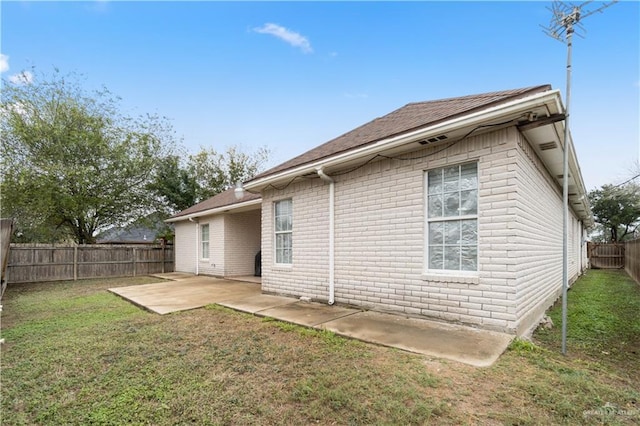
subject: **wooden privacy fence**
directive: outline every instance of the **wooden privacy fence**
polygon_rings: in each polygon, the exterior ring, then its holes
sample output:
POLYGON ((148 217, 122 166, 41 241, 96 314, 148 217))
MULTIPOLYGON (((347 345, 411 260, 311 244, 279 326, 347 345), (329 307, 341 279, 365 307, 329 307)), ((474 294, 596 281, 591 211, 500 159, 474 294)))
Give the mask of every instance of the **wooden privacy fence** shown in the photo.
POLYGON ((625 245, 625 270, 636 282, 640 284, 640 238, 635 240, 626 242, 625 245))
POLYGON ((591 266, 591 268, 598 269, 620 269, 625 267, 625 243, 597 243, 589 242, 587 246, 587 251, 591 266))
POLYGON ((155 273, 172 272, 174 268, 174 251, 173 246, 152 245, 55 245, 33 244, 11 244, 7 272, 8 283, 23 283, 107 277, 146 275, 155 273))

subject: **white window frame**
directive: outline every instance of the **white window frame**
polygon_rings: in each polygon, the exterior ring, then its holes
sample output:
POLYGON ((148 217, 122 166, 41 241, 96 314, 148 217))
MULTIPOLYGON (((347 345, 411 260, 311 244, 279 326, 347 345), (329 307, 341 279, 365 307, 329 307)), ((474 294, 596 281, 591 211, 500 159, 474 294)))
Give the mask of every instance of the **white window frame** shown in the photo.
POLYGON ((201 251, 200 256, 201 260, 208 260, 210 256, 210 226, 207 222, 206 224, 201 224, 199 229, 200 237, 200 249, 201 251), (206 230, 206 240, 205 237, 205 228, 206 230))
MULTIPOLYGON (((430 280, 437 280, 441 278, 446 280, 472 283, 477 282, 477 278, 479 274, 479 245, 478 230, 479 216, 478 212, 479 208, 479 164, 476 160, 475 162, 466 162, 461 164, 449 165, 424 171, 425 230, 425 240, 424 245, 425 249, 424 270, 423 278, 430 280), (429 233, 430 225, 434 223, 461 222, 468 220, 475 220, 476 228, 476 270, 448 269, 444 269, 444 264, 442 269, 434 269, 430 268, 430 237, 429 233), (457 216, 439 216, 429 217, 429 172, 440 171, 453 167, 458 167, 458 190, 461 194, 460 181, 461 166, 476 163, 476 212, 473 214, 460 214, 457 216), (454 277, 460 277, 460 280, 451 279, 454 277)), ((461 240, 458 241, 459 247, 464 245, 461 240)), ((458 263, 462 268, 462 258, 458 263)), ((459 195, 459 200, 461 200, 461 195, 459 195)), ((445 247, 444 241, 442 246, 445 247)))
POLYGON ((287 198, 273 202, 273 213, 274 221, 273 219, 274 233, 274 262, 276 265, 287 266, 291 266, 293 263, 293 202, 291 198, 287 198), (281 216, 277 215, 279 205, 286 202, 290 203, 290 219, 288 222, 290 225, 290 229, 278 230, 278 220, 281 216), (290 255, 290 259, 279 259, 279 250, 285 251, 287 249, 278 247, 279 236, 289 236, 290 244, 289 249, 290 255))

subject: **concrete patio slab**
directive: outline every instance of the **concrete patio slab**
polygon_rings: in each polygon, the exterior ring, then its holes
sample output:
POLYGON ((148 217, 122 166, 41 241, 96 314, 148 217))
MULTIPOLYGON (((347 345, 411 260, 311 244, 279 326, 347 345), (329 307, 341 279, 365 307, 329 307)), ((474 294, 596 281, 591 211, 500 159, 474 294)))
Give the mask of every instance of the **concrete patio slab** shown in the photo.
POLYGON ((321 328, 329 330, 341 335, 386 346, 395 347, 408 351, 441 358, 449 359, 480 367, 491 366, 505 350, 514 336, 506 334, 422 319, 408 318, 396 315, 367 311, 336 319, 322 324, 321 328))
POLYGON ((412 352, 456 361, 480 367, 488 366, 495 362, 515 336, 424 319, 408 318, 403 316, 310 302, 302 302, 295 298, 262 294, 259 284, 186 274, 156 274, 160 278, 174 280, 150 284, 108 289, 114 293, 153 312, 162 314, 198 308, 213 303, 241 311, 309 327, 329 330, 340 335, 380 345, 393 347, 412 352))
POLYGON ((151 276, 156 277, 163 279, 170 280, 176 280, 189 278, 193 278, 198 277, 194 274, 182 272, 168 272, 166 273, 161 273, 151 274, 151 276))
POLYGON ((297 299, 289 297, 278 296, 262 294, 236 299, 219 302, 220 305, 240 311, 254 314, 260 311, 297 302, 297 299))
POLYGON ((248 276, 244 275, 246 276, 226 276, 225 279, 229 280, 247 282, 255 283, 260 284, 262 280, 261 277, 257 277, 252 275, 248 276))
POLYGON ((189 277, 181 280, 109 289, 109 291, 129 300, 135 304, 162 315, 174 312, 198 308, 210 304, 230 299, 235 299, 260 294, 260 285, 235 281, 230 281, 208 277, 189 277))
POLYGON ((323 323, 354 314, 361 311, 355 309, 336 306, 332 306, 325 304, 306 302, 297 302, 256 312, 256 315, 268 317, 309 327, 315 327, 323 323))

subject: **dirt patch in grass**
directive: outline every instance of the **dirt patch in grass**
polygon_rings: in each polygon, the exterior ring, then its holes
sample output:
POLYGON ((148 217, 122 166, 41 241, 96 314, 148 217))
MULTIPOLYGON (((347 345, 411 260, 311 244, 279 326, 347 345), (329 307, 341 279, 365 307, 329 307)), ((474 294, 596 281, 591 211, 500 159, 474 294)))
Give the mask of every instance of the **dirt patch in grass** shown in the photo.
MULTIPOLYGON (((573 350, 592 337, 589 333, 570 342, 570 357, 559 355, 552 332, 536 337, 535 344, 517 340, 493 367, 481 369, 342 338, 329 332, 308 329, 215 306, 161 316, 140 309, 105 290, 116 285, 110 280, 9 288, 5 294, 2 333, 7 342, 2 349, 2 424, 282 424, 524 424, 637 424, 638 374, 624 372, 638 367, 637 360, 626 355, 611 357, 605 363, 596 351, 573 350)), ((626 340, 615 348, 638 346, 637 340, 626 340)), ((623 281, 624 275, 608 276, 608 281, 623 281)), ((120 280, 121 285, 151 282, 120 280)), ((584 285, 579 281, 570 294, 584 285)))

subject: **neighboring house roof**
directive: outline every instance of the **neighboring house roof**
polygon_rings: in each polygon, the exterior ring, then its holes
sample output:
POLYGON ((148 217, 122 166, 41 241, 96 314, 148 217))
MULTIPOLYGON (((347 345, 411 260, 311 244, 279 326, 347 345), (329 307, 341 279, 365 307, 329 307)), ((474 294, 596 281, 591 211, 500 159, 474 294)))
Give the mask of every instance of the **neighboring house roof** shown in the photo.
POLYGON ((154 243, 158 231, 149 227, 141 226, 135 226, 137 227, 116 228, 112 228, 99 235, 97 239, 97 243, 102 244, 110 244, 121 243, 125 244, 138 243, 154 243))
POLYGON ((266 177, 286 170, 360 147, 388 138, 422 128, 443 121, 537 93, 551 90, 551 85, 540 85, 530 87, 423 102, 410 103, 401 108, 361 126, 254 177, 251 181, 266 177))
POLYGON ((261 194, 255 194, 245 191, 241 199, 237 199, 235 193, 235 188, 231 188, 180 212, 168 219, 167 222, 173 222, 206 215, 228 210, 259 204, 261 198, 261 194))
POLYGON ((167 225, 158 213, 153 213, 137 221, 126 226, 110 228, 99 234, 96 238, 99 244, 147 244, 152 243, 156 240, 156 236, 167 229, 167 225))

